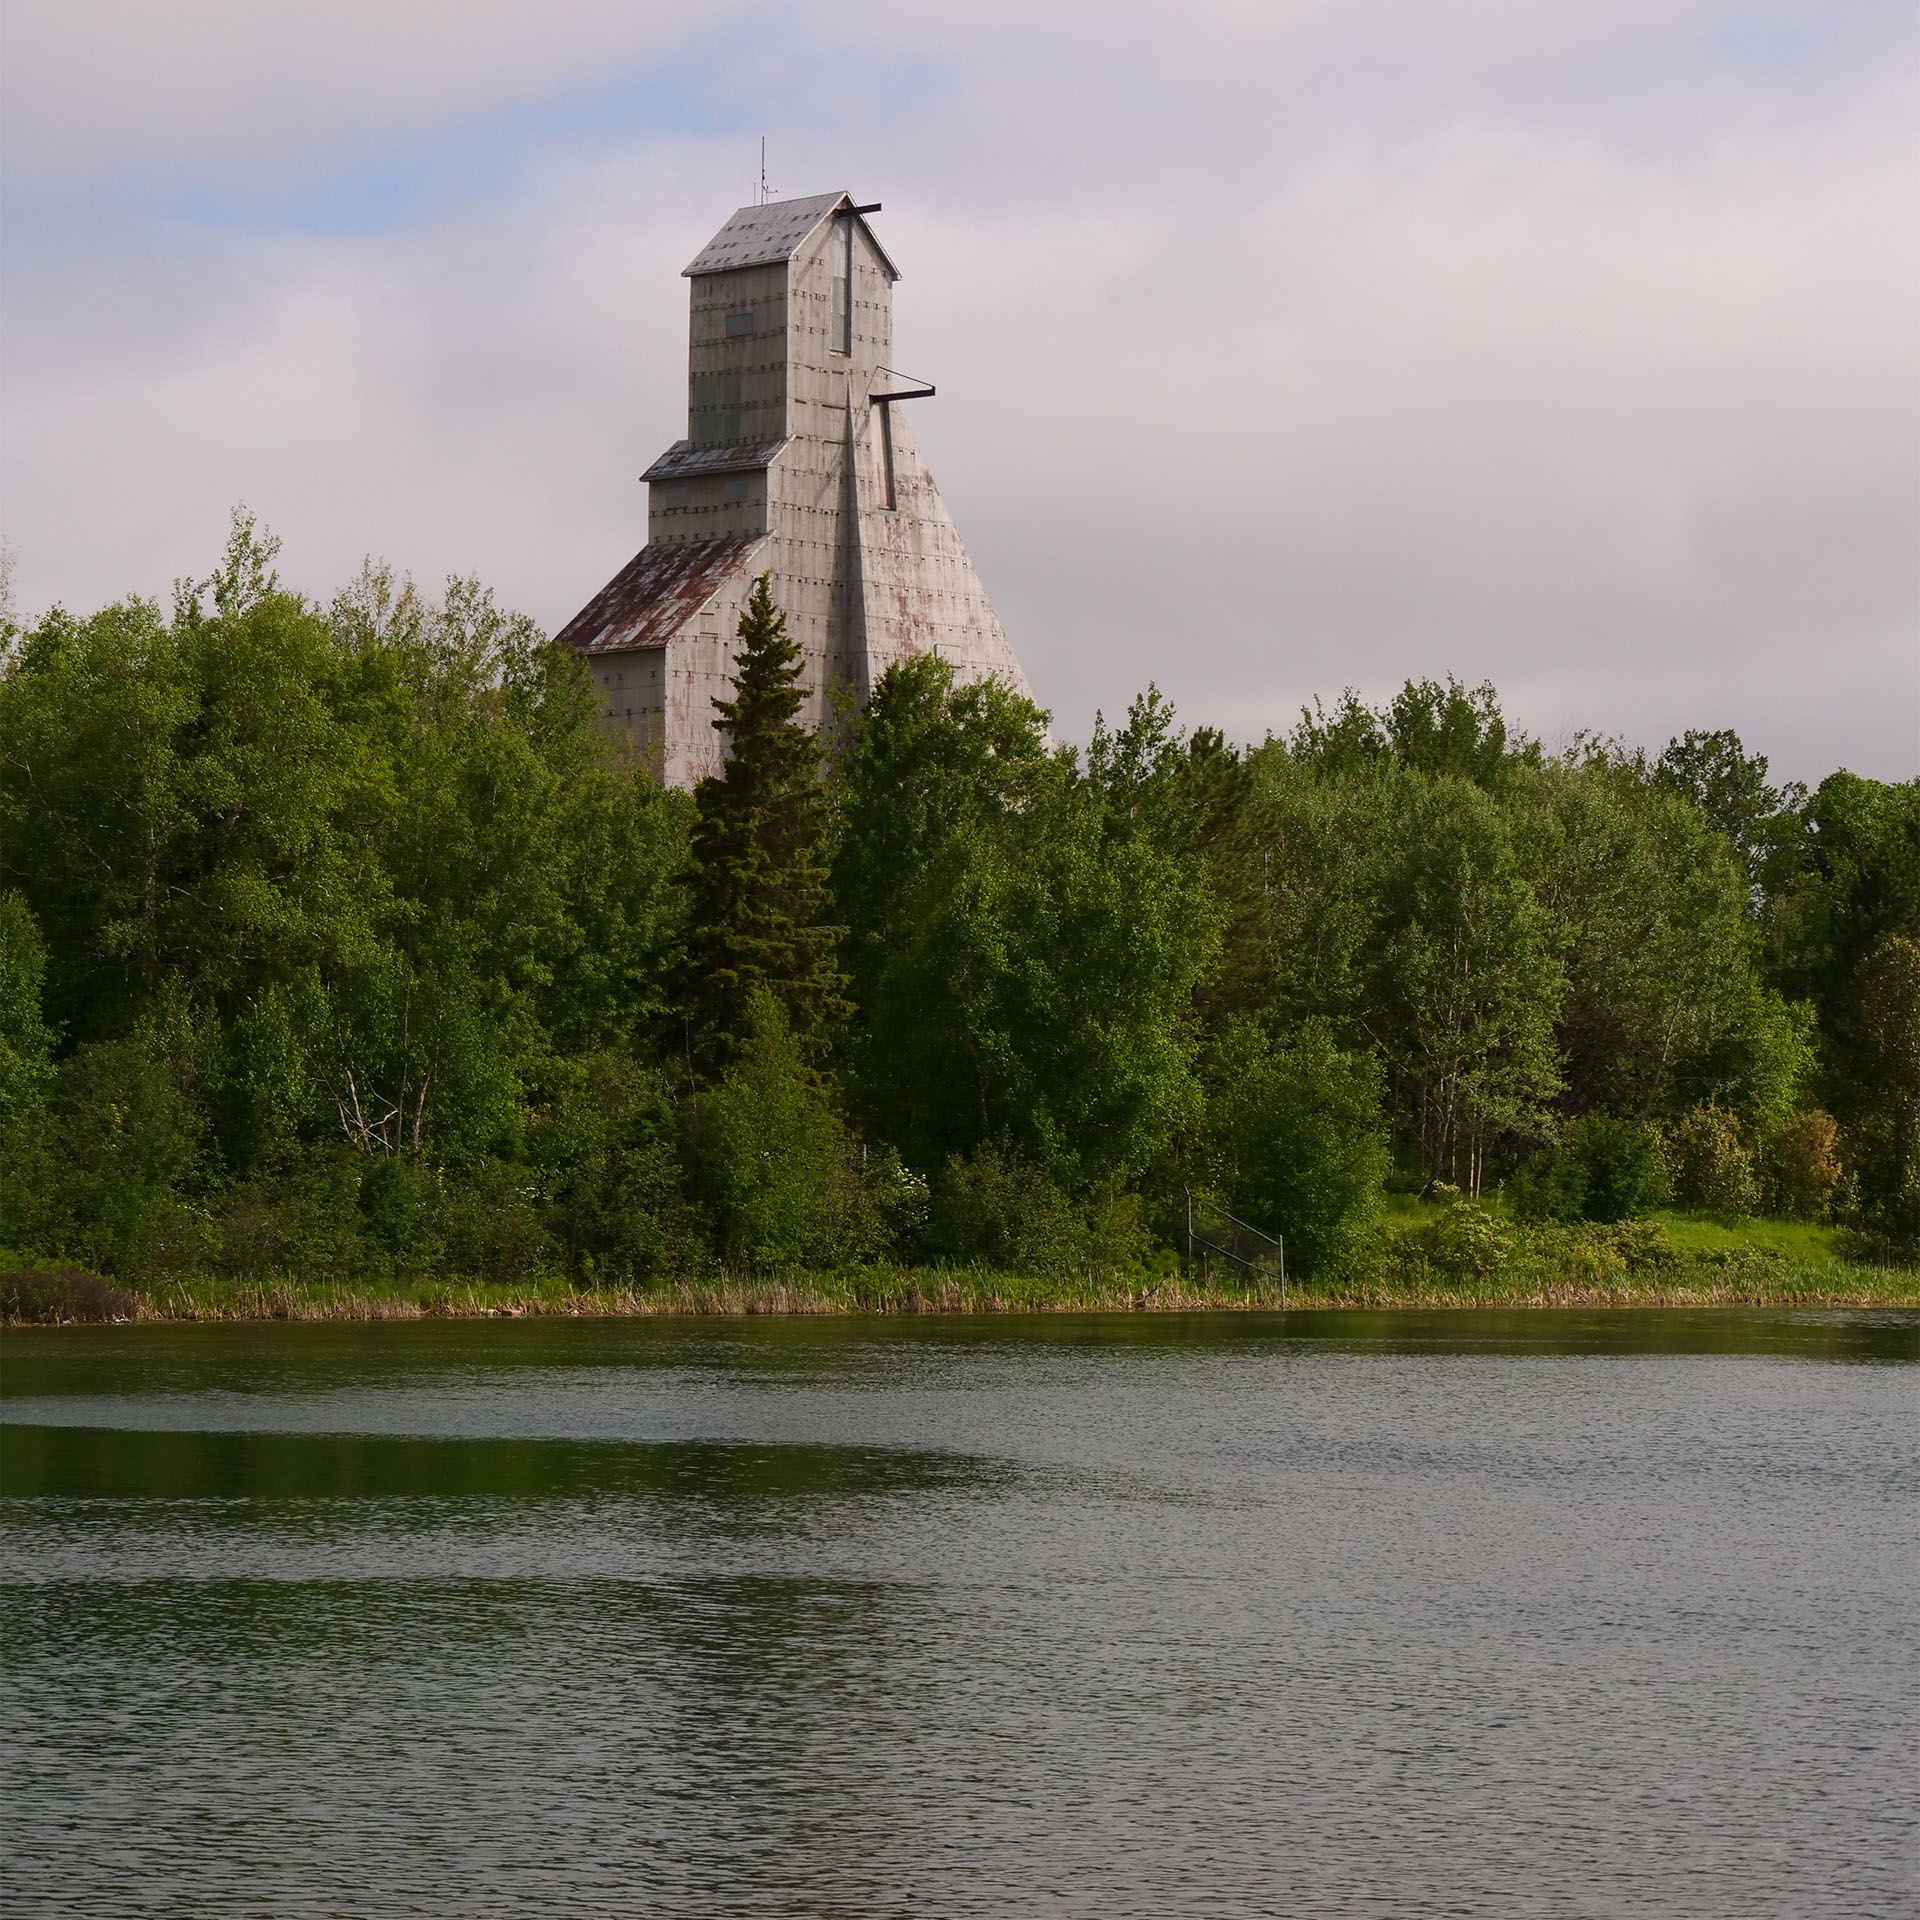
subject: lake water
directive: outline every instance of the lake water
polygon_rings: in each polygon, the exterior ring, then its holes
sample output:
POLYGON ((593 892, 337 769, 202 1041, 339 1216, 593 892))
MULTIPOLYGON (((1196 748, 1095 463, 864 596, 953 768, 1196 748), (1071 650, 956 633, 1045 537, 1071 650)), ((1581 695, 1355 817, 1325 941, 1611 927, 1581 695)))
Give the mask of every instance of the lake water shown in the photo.
POLYGON ((1920 1315, 1671 1312, 679 1323, 546 1322, 10 1331, 0 1349, 0 1797, 5 1911, 26 1914, 1616 1914, 1853 1916, 1914 1913, 1920 1660, 1920 1315))

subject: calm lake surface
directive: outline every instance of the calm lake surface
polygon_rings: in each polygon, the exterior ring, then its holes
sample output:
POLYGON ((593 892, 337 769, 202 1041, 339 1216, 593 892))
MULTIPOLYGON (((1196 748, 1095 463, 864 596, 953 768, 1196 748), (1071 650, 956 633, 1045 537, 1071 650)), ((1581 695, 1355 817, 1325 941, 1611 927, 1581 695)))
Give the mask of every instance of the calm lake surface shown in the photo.
POLYGON ((1486 1914, 1865 1915, 1914 1913, 1920 1586, 1920 1316, 1892 1313, 1667 1312, 702 1323, 545 1322, 14 1331, 0 1345, 0 1894, 8 1914, 1486 1914))

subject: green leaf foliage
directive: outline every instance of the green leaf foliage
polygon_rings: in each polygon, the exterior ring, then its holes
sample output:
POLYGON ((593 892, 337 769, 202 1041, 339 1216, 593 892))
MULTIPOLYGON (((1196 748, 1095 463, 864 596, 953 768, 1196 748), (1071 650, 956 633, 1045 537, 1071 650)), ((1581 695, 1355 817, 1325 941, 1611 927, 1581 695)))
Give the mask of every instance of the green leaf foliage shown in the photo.
POLYGON ((1561 1146, 1537 1155, 1525 1165, 1515 1187, 1516 1210, 1526 1218, 1613 1223, 1647 1214, 1662 1201, 1665 1191, 1658 1142, 1647 1125, 1592 1112, 1571 1125, 1561 1146))
POLYGON ((1539 896, 1560 927, 1568 987, 1557 1024, 1571 1106, 1652 1120, 1703 1099, 1717 1100, 1752 1115, 1787 1111, 1810 1069, 1809 1015, 1766 986, 1759 971, 1762 941, 1750 918, 1747 875, 1727 835, 1667 777, 1652 777, 1642 758, 1591 749, 1527 770, 1515 785, 1514 804, 1536 853, 1539 896))
POLYGON ((969 1157, 954 1155, 933 1180, 926 1245, 937 1260, 991 1270, 1063 1273, 1082 1265, 1088 1256, 1086 1215, 1046 1174, 1011 1152, 985 1142, 969 1157))
POLYGON ((0 620, 0 1246, 142 1280, 180 1272, 643 1288, 698 1273, 888 1259, 1078 1275, 1174 1266, 1183 1186, 1285 1238, 1296 1271, 1326 1277, 1383 1258, 1382 1186, 1445 1198, 1403 1250, 1435 1273, 1490 1274, 1531 1241, 1476 1199, 1506 1186, 1521 1213, 1604 1224, 1645 1211, 1669 1174, 1684 1205, 1831 1220, 1891 1253, 1920 1244, 1920 792, 1838 772, 1804 795, 1726 731, 1682 735, 1658 758, 1585 736, 1553 756, 1509 727, 1492 688, 1421 679, 1375 708, 1354 694, 1245 749, 1208 727, 1187 734, 1153 687, 1076 754, 1028 699, 928 657, 896 665, 828 744, 802 721, 806 664, 762 578, 741 621, 732 696, 715 704, 726 768, 691 797, 664 792, 609 746, 586 668, 468 578, 433 598, 374 562, 325 607, 280 583, 274 542, 243 509, 207 579, 82 615, 0 620))
POLYGON ((1863 1037, 1860 998, 1863 965, 1886 936, 1920 940, 1920 778, 1898 785, 1868 780, 1844 771, 1827 777, 1807 800, 1803 815, 1802 857, 1796 869, 1779 878, 1768 908, 1774 978, 1788 994, 1810 999, 1817 1007, 1830 1095, 1843 1122, 1855 1108, 1863 1037))
POLYGON ((1754 1155, 1737 1114, 1707 1102, 1682 1115, 1666 1131, 1665 1152, 1668 1180, 1673 1197, 1681 1204, 1725 1215, 1750 1213, 1757 1206, 1760 1192, 1754 1155))
POLYGON ((1556 1024, 1565 990, 1560 931, 1531 884, 1508 820, 1485 791, 1453 775, 1422 782, 1401 775, 1390 782, 1383 799, 1389 850, 1377 866, 1372 922, 1360 954, 1367 976, 1357 1022, 1382 1053, 1401 1135, 1427 1176, 1477 1190, 1488 1146, 1503 1138, 1544 1132, 1551 1102, 1562 1086, 1556 1024))
POLYGON ((734 1058, 692 1107, 693 1153, 701 1195, 710 1210, 722 1256, 764 1267, 855 1258, 871 1250, 876 1234, 858 1173, 855 1149, 827 1089, 813 1071, 778 999, 763 989, 749 1003, 734 1058))
POLYGON ((1217 951, 1219 918, 1199 854, 1169 843, 1148 790, 1175 753, 1156 714, 1144 707, 1094 777, 1081 777, 1071 755, 1046 751, 1040 713, 999 689, 955 689, 947 663, 925 659, 884 677, 841 775, 841 825, 836 858, 858 1012, 846 1057, 856 1111, 915 1166, 929 1172, 988 1143, 1003 1144, 1069 1193, 1085 1194, 1137 1178, 1196 1112, 1194 993, 1217 951))
POLYGON ((1883 936, 1859 968, 1857 993, 1859 1038, 1856 1052, 1865 1080, 1859 1158, 1865 1221, 1901 1244, 1920 1243, 1920 942, 1892 932, 1883 936))
POLYGON ((1324 1022, 1309 1021, 1277 1045, 1250 1020, 1231 1022, 1209 1054, 1206 1070, 1207 1094, 1201 1161, 1208 1187, 1240 1218, 1285 1242, 1290 1266, 1306 1274, 1336 1272, 1377 1214, 1388 1160, 1380 1068, 1374 1056, 1340 1051, 1324 1022))
POLYGON ((1806 801, 1805 789, 1793 783, 1779 789, 1769 785, 1767 757, 1749 755, 1733 731, 1695 731, 1670 741, 1658 764, 1659 781, 1689 800, 1701 818, 1726 837, 1757 896, 1790 860, 1804 840, 1799 811, 1806 801))
POLYGON ((0 1140, 16 1119, 24 1121, 38 1109, 52 1075, 52 1054, 56 1036, 43 1017, 46 951, 31 909, 19 892, 0 893, 0 1140))
MULTIPOLYGON (((453 582, 439 607, 372 567, 327 614, 279 588, 268 565, 273 546, 242 514, 209 590, 182 589, 171 619, 135 600, 80 621, 56 610, 24 637, 0 683, 0 887, 8 899, 8 982, 32 970, 12 939, 22 906, 45 936, 43 1023, 95 1068, 52 1094, 60 1125, 88 1133, 100 1099, 122 1112, 161 1110, 132 1058, 163 1064, 191 1150, 169 1162, 168 1191, 220 1200, 262 1244, 307 1245, 294 1225, 314 1154, 341 1145, 360 1161, 403 1157, 453 1171, 521 1153, 527 1127, 569 1057, 600 1047, 651 1044, 678 942, 686 804, 604 764, 585 672, 471 582, 453 582), (140 1097, 97 1093, 117 1076, 140 1097)), ((99 1195, 79 1161, 37 1152, 50 1184, 34 1203, 47 1233, 78 1250, 99 1195)), ((120 1227, 87 1245, 102 1259, 127 1259, 136 1236, 120 1227)), ((371 1187, 357 1227, 381 1216, 371 1187)))

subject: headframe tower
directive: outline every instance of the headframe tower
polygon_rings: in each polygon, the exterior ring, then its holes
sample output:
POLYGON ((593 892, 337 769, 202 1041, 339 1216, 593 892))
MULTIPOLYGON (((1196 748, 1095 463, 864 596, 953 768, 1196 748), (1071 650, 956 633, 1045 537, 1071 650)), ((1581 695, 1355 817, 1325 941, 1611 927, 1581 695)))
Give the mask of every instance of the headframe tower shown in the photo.
POLYGON ((691 290, 687 432, 643 473, 649 490, 647 544, 555 638, 587 657, 609 731, 667 784, 689 787, 725 761, 710 702, 731 692, 735 630, 741 606, 762 572, 802 651, 809 723, 822 724, 834 685, 861 701, 893 661, 933 652, 951 661, 963 682, 993 676, 1027 694, 1027 681, 910 432, 902 403, 933 393, 892 370, 892 296, 899 274, 867 222, 879 209, 842 192, 741 207, 684 271, 691 290))

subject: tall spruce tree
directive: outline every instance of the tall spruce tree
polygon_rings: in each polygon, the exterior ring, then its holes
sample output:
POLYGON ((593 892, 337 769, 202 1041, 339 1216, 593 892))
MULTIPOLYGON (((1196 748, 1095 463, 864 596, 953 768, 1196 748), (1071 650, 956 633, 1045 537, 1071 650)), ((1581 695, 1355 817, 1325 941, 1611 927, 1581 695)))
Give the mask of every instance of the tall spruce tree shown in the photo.
POLYGON ((716 728, 729 736, 730 756, 724 773, 698 784, 689 874, 689 927, 684 996, 698 1065, 711 1072, 736 1054, 755 994, 764 990, 780 1004, 806 1055, 818 1058, 830 1030, 852 1011, 835 955, 842 928, 829 923, 830 896, 822 846, 825 807, 818 733, 798 722, 800 654, 762 574, 739 621, 734 697, 715 701, 716 728))

